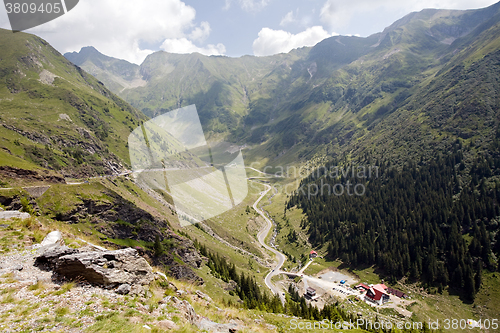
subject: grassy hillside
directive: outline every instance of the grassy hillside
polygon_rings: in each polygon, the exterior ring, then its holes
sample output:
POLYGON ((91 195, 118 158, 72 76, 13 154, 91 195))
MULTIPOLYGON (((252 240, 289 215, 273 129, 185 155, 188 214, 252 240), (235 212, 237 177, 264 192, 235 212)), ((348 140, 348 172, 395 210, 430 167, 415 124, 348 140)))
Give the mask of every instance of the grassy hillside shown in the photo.
POLYGON ((0 104, 2 155, 0 161, 1 165, 25 169, 37 169, 41 167, 69 177, 85 177, 116 172, 128 165, 128 150, 125 144, 129 134, 145 117, 111 92, 93 77, 72 64, 43 40, 33 35, 0 30, 0 104))

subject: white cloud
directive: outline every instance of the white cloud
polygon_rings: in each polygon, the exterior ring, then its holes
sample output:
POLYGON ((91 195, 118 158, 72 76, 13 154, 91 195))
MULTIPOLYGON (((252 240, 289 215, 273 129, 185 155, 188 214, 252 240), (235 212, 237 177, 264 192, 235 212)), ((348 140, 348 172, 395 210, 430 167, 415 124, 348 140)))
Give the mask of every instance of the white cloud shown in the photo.
POLYGON ((242 8, 247 11, 256 11, 260 10, 268 5, 270 0, 239 0, 239 2, 242 8))
POLYGON ((226 50, 224 45, 220 43, 216 45, 209 44, 205 47, 200 48, 195 45, 189 40, 185 38, 181 38, 177 39, 167 39, 161 44, 160 48, 167 52, 184 54, 197 52, 206 55, 221 55, 225 54, 226 50))
POLYGON ((253 50, 255 55, 262 56, 288 52, 295 48, 306 46, 312 46, 324 39, 336 34, 329 34, 322 26, 315 26, 310 28, 309 28, 304 31, 297 34, 293 34, 289 32, 281 30, 275 30, 268 28, 264 28, 259 32, 258 37, 253 43, 253 50))
POLYGON ((284 26, 290 24, 290 23, 294 23, 296 20, 294 16, 294 15, 293 11, 290 11, 284 16, 280 22, 280 26, 284 26))
POLYGON ((231 2, 233 1, 229 0, 225 0, 225 6, 224 4, 223 10, 228 10, 231 6, 231 2))
MULTIPOLYGON (((26 31, 35 34, 45 39, 60 52, 79 51, 82 46, 94 46, 101 52, 107 55, 137 63, 141 63, 147 55, 151 54, 154 50, 141 49, 140 45, 159 45, 166 40, 186 39, 190 42, 202 42, 210 33, 210 26, 207 22, 203 22, 197 27, 194 22, 197 11, 180 0, 149 0, 139 3, 134 1, 112 0, 86 0, 79 2, 76 7, 63 16, 45 24, 26 31)), ((169 44, 179 46, 179 52, 186 52, 186 42, 169 44)), ((175 48, 170 47, 169 52, 178 52, 175 48)), ((206 48, 207 52, 213 52, 211 46, 206 48)), ((220 53, 221 47, 215 47, 220 53)))
MULTIPOLYGON (((269 4, 270 0, 236 0, 242 9, 248 12, 254 12, 259 11, 265 7, 269 4)), ((233 0, 225 0, 225 4, 223 8, 224 10, 228 10, 231 6, 233 0)))
POLYGON ((210 25, 208 22, 204 21, 205 22, 201 22, 200 26, 195 28, 190 34, 189 37, 192 40, 202 42, 210 35, 210 31, 211 31, 210 25))

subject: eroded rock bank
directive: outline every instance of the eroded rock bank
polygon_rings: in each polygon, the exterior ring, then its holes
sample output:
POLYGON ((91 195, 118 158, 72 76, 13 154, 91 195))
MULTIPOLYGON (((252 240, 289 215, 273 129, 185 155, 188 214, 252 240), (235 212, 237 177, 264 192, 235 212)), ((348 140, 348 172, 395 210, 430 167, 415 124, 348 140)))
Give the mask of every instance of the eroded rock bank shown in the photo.
POLYGON ((35 264, 47 270, 51 270, 60 277, 71 280, 84 280, 90 283, 98 285, 108 289, 114 288, 118 288, 120 294, 142 294, 147 286, 154 280, 153 270, 146 260, 139 255, 136 249, 130 248, 115 250, 100 250, 95 247, 86 247, 79 249, 70 248, 66 246, 59 231, 53 231, 47 235, 40 245, 35 260, 35 264))

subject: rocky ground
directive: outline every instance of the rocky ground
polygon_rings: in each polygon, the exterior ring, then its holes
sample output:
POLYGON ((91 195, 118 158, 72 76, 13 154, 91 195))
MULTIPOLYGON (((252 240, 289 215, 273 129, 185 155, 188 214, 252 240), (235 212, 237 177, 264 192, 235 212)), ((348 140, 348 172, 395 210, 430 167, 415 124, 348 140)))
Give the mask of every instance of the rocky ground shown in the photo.
POLYGON ((257 315, 240 317, 239 311, 232 308, 219 308, 219 304, 191 284, 168 278, 160 272, 154 272, 149 265, 146 273, 141 257, 132 249, 111 251, 83 243, 77 247, 73 241, 70 248, 65 245, 60 233, 51 233, 40 243, 36 241, 37 234, 27 230, 26 225, 35 230, 42 227, 31 222, 19 222, 1 221, 0 228, 0 320, 0 332, 164 332, 266 332, 273 331, 277 328, 266 323, 257 315), (65 269, 63 265, 68 262, 75 263, 75 257, 79 260, 82 276, 69 278, 70 269, 65 269), (144 278, 136 279, 134 273, 151 280, 148 285, 144 285, 144 278), (125 267, 121 261, 132 262, 136 263, 125 267), (40 258, 52 258, 50 263, 40 258), (84 274, 85 270, 91 270, 92 274, 84 274), (132 266, 138 268, 135 273, 132 266))
POLYGON ((198 316, 187 299, 193 296, 201 300, 209 297, 200 292, 190 296, 187 291, 169 289, 172 295, 163 297, 161 288, 152 289, 144 296, 119 295, 114 291, 92 285, 84 281, 76 282, 54 279, 52 272, 42 270, 34 266, 36 250, 20 250, 0 259, 1 271, 0 331, 6 332, 56 331, 65 332, 80 332, 93 327, 97 331, 102 324, 113 324, 113 317, 123 316, 120 321, 117 317, 116 325, 129 324, 130 332, 144 330, 167 331, 191 324, 194 331, 197 324, 205 328, 217 328, 217 331, 229 331, 238 327, 238 322, 222 325, 198 316))

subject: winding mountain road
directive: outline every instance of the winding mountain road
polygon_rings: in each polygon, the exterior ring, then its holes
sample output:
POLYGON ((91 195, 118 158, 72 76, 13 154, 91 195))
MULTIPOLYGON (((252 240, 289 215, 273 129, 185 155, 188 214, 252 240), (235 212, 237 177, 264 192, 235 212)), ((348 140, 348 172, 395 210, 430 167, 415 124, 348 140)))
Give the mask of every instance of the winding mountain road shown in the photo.
POLYGON ((253 205, 253 208, 263 217, 266 222, 266 226, 257 234, 258 241, 263 247, 275 254, 278 262, 276 266, 269 272, 265 278, 265 284, 274 294, 278 294, 283 304, 285 300, 284 295, 280 291, 280 289, 273 284, 271 280, 273 276, 278 275, 287 257, 284 254, 269 246, 265 243, 265 239, 271 229, 273 225, 272 221, 266 215, 262 209, 258 207, 259 203, 266 194, 270 191, 272 187, 268 184, 260 183, 266 187, 266 190, 260 193, 260 197, 257 199, 253 205))

